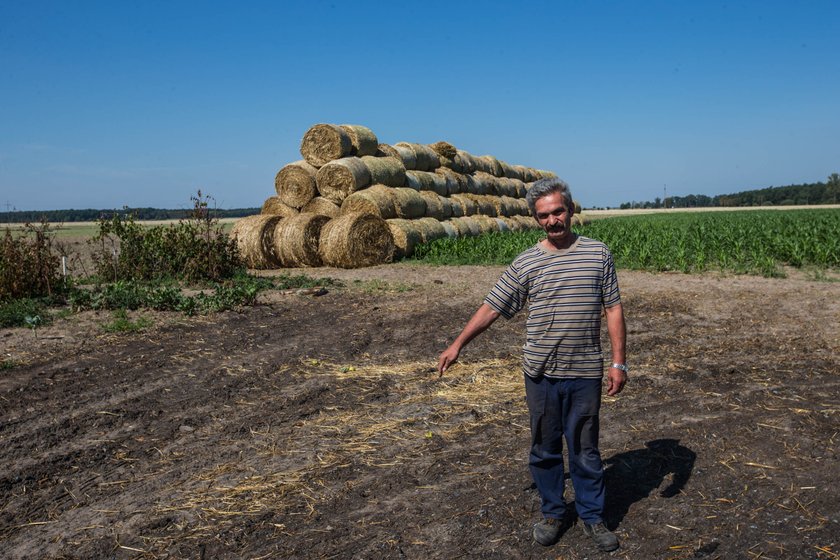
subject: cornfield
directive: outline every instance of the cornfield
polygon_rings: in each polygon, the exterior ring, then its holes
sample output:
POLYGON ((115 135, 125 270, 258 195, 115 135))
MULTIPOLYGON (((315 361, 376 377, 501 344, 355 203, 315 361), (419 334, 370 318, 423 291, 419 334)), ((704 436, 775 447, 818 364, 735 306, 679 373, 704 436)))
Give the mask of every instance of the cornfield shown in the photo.
MULTIPOLYGON (((807 209, 807 210, 697 213, 682 213, 618 217, 595 221, 573 228, 582 235, 602 241, 609 246, 618 267, 637 270, 697 272, 716 270, 767 276, 782 276, 782 266, 840 269, 840 209, 807 209)), ((542 238, 542 232, 538 230, 515 233, 498 233, 475 238, 443 239, 417 248, 416 259, 437 264, 505 264, 510 262, 517 254, 542 238)))

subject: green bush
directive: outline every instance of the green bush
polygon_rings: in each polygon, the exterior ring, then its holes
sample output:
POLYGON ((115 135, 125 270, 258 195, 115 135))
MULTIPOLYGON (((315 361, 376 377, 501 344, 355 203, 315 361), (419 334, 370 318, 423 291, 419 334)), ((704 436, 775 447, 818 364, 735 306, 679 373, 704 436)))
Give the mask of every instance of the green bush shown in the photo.
POLYGON ((51 319, 46 306, 43 301, 29 298, 16 299, 0 304, 0 328, 17 327, 27 327, 34 328, 49 323, 51 319))
MULTIPOLYGON (((178 286, 123 280, 86 289, 80 288, 74 289, 69 295, 68 300, 73 309, 78 310, 90 309, 97 310, 132 310, 147 308, 162 311, 178 311, 189 315, 211 313, 255 304, 259 292, 276 287, 272 280, 242 274, 212 287, 212 291, 201 291, 193 295, 185 295, 178 286)), ((313 282, 306 277, 301 277, 294 284, 305 284, 304 279, 313 282)))
POLYGON ((54 249, 53 244, 54 235, 52 229, 46 221, 37 226, 26 224, 23 234, 13 235, 8 227, 0 242, 0 301, 7 301, 15 299, 49 296, 62 291, 64 287, 59 269, 60 257, 54 249))
POLYGON ((194 207, 190 216, 174 225, 147 227, 137 223, 131 215, 125 216, 116 213, 108 218, 103 217, 99 222, 99 231, 89 243, 99 246, 93 257, 97 273, 102 280, 113 282, 121 280, 138 280, 149 281, 167 279, 174 279, 190 282, 213 281, 217 282, 231 277, 244 270, 235 243, 225 232, 208 208, 209 197, 203 196, 199 190, 197 196, 192 197, 194 207))

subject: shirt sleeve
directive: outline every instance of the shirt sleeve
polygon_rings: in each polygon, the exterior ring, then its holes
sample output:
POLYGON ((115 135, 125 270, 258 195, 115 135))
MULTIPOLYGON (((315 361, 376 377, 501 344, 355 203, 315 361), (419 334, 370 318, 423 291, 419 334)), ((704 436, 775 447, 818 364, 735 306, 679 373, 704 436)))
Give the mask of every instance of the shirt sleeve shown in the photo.
POLYGON ((605 307, 613 307, 621 302, 618 281, 613 258, 608 248, 604 246, 603 272, 602 287, 602 302, 605 307))
POLYGON ((505 271, 485 299, 484 302, 507 319, 511 318, 526 305, 528 294, 527 288, 520 280, 518 271, 516 267, 516 263, 512 263, 505 271))

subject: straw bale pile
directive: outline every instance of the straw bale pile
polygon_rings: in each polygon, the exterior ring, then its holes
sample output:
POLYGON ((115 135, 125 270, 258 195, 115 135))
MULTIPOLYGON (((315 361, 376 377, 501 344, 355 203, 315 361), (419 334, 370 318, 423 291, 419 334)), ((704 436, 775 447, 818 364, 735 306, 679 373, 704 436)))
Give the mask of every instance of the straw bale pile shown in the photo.
POLYGON ((508 163, 490 155, 476 156, 443 140, 429 145, 413 142, 381 143, 372 130, 362 125, 320 123, 306 131, 300 145, 302 159, 283 166, 275 177, 275 195, 266 200, 260 216, 253 216, 237 222, 233 233, 249 266, 263 268, 273 266, 327 266, 356 267, 378 264, 411 255, 418 244, 441 238, 478 235, 489 232, 520 231, 538 226, 530 215, 525 196, 533 181, 557 175, 551 172, 508 163))

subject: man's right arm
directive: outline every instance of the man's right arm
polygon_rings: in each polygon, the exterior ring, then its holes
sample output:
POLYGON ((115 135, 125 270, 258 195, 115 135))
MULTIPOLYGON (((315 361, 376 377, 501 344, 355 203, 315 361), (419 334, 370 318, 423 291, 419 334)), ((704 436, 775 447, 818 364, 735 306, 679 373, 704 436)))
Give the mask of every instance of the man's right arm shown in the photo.
POLYGON ((500 313, 484 302, 470 319, 462 331, 455 340, 440 356, 437 369, 441 375, 457 360, 461 350, 474 338, 489 328, 495 320, 499 317, 500 313))

